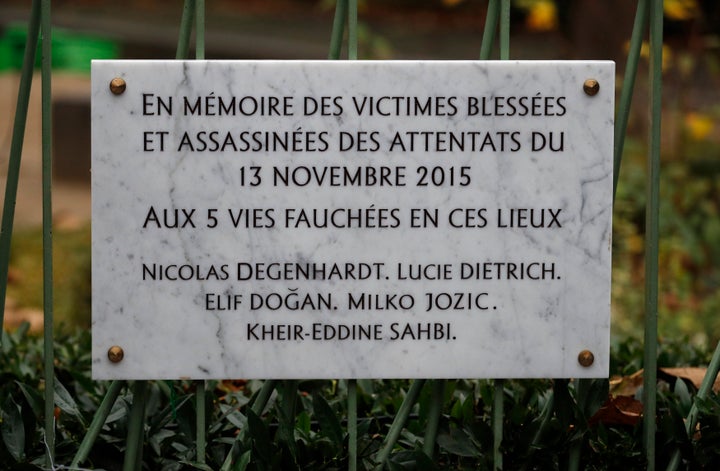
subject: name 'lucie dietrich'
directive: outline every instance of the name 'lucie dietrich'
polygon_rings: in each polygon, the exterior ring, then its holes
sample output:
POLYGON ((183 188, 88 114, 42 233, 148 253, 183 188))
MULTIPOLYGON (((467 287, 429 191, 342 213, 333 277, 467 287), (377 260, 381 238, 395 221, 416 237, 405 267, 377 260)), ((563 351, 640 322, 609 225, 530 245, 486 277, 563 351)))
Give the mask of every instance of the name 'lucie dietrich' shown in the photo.
POLYGON ((355 280, 387 280, 393 278, 401 281, 469 279, 482 280, 550 280, 557 279, 555 262, 543 260, 506 261, 491 260, 480 262, 465 261, 458 263, 427 263, 343 262, 244 262, 203 265, 186 263, 142 263, 142 281, 226 281, 232 279, 239 281, 332 281, 355 280))

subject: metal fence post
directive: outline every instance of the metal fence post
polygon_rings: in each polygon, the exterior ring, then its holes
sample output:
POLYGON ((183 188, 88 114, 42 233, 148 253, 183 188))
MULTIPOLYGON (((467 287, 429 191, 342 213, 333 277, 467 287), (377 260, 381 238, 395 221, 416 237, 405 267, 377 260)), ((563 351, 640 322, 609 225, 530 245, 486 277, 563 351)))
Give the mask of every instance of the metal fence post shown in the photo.
POLYGON ((503 457, 501 449, 501 445, 503 436, 504 408, 504 379, 495 379, 494 384, 494 390, 492 410, 493 449, 493 470, 503 470, 503 457))
POLYGON ((620 100, 617 113, 614 136, 613 199, 616 192, 619 179, 619 174, 624 146, 625 138, 637 72, 641 48, 647 21, 648 0, 638 0, 637 9, 632 32, 623 82, 620 100))
POLYGON ((187 59, 189 52, 190 39, 192 31, 193 19, 196 9, 196 0, 185 0, 184 3, 180 29, 178 37, 178 41, 176 53, 176 59, 187 59))
POLYGON ((124 462, 123 471, 137 471, 141 469, 143 445, 144 439, 144 425, 145 405, 148 381, 136 381, 132 386, 133 400, 128 425, 128 433, 126 443, 126 450, 124 462))
MULTIPOLYGON (((503 457, 501 449, 501 444, 503 436, 504 410, 504 379, 495 379, 492 413, 493 447, 493 470, 503 470, 503 457)), ((501 0, 500 12, 499 16, 500 20, 500 60, 509 60, 510 24, 510 0, 501 0)))
POLYGON ((480 60, 486 60, 490 59, 498 22, 500 15, 499 0, 489 0, 486 16, 481 45, 480 60))
POLYGON ((645 257, 645 318, 643 399, 644 409, 644 424, 643 439, 647 458, 648 471, 655 470, 655 452, 657 369, 657 344, 658 336, 657 329, 658 291, 659 217, 660 157, 661 128, 663 14, 663 0, 652 0, 650 11, 650 144, 648 156, 645 257))
POLYGON ((196 51, 195 58, 198 60, 205 60, 205 0, 196 0, 195 16, 196 18, 196 51))
POLYGON ((112 382, 95 414, 86 434, 71 464, 70 468, 77 468, 88 457, 89 453, 103 426, 125 382, 116 380, 112 382))
POLYGON ((437 379, 432 381, 432 397, 430 406, 430 410, 428 414, 428 422, 426 426, 426 431, 424 439, 424 453, 432 460, 434 456, 434 450, 438 432, 439 423, 444 403, 446 380, 442 379, 437 379))
POLYGON ((344 33, 345 29, 345 25, 348 15, 348 0, 336 0, 336 5, 330 43, 330 48, 328 56, 328 59, 333 60, 340 59, 344 33))
POLYGON ((52 98, 51 89, 52 67, 52 45, 51 0, 43 0, 41 10, 41 35, 42 39, 41 48, 42 52, 41 73, 42 122, 41 126, 42 138, 42 174, 43 276, 43 319, 45 399, 45 427, 46 453, 46 466, 53 466, 55 450, 55 418, 54 413, 55 403, 53 315, 52 217, 52 98))
POLYGON ((394 446, 400 436, 400 434, 410 414, 412 408, 416 402, 426 381, 425 379, 415 379, 412 383, 392 423, 387 435, 383 446, 376 458, 377 464, 376 470, 380 470, 384 468, 394 446))
POLYGON ((510 14, 511 10, 510 5, 510 0, 501 0, 500 17, 500 60, 509 60, 510 34, 510 14))
POLYGON ((0 326, 4 326, 4 312, 9 266, 10 252, 21 160, 32 80, 40 26, 41 8, 40 0, 33 0, 26 41, 15 113, 8 166, 8 171, 3 205, 2 222, 0 228, 0 326))
POLYGON ((357 29, 358 17, 358 0, 349 0, 348 19, 348 60, 356 60, 358 57, 358 33, 357 29))
POLYGON ((347 420, 348 426, 348 467, 349 471, 357 471, 357 442, 358 438, 357 433, 357 379, 349 379, 347 383, 348 405, 348 416, 347 420))

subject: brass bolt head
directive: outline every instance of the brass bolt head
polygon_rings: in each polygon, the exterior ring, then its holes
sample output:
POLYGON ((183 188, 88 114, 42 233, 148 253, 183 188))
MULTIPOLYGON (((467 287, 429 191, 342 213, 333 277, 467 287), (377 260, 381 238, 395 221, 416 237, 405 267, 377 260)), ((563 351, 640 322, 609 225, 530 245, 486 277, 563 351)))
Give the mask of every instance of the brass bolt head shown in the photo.
POLYGON ((582 350, 578 355, 578 361, 580 365, 584 367, 588 367, 592 365, 594 362, 594 355, 591 351, 587 350, 582 350))
POLYGON ((124 352, 123 349, 119 346, 113 346, 111 347, 110 347, 107 354, 110 361, 114 363, 118 363, 123 360, 124 356, 124 352))
POLYGON ((112 79, 110 83, 110 89, 113 94, 118 95, 122 94, 125 90, 126 88, 126 84, 125 80, 119 77, 115 77, 117 78, 112 79))
POLYGON ((589 96, 595 96, 599 92, 600 86, 598 81, 591 78, 584 81, 583 88, 584 92, 589 96))

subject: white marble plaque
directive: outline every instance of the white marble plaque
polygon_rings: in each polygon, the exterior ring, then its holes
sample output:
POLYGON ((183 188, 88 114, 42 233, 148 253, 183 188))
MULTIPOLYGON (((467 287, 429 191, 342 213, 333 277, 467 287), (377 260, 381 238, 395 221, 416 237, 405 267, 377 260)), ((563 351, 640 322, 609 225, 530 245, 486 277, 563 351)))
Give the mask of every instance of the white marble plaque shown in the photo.
POLYGON ((92 67, 92 157, 93 377, 99 379, 230 378, 452 378, 605 377, 608 373, 610 294, 614 64, 610 62, 492 62, 94 61, 92 67), (116 76, 126 82, 125 92, 114 95, 108 85, 116 76), (110 362, 107 351, 117 345, 125 353, 121 362, 110 362), (600 92, 590 96, 582 86, 587 79, 597 79, 600 92), (582 367, 577 356, 586 349, 595 356, 592 365, 582 367))

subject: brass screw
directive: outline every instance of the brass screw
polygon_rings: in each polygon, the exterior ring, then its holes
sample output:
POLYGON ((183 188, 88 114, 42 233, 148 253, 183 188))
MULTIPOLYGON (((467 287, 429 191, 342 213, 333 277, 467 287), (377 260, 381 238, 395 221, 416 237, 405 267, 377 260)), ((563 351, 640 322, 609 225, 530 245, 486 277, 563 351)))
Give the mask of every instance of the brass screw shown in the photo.
POLYGON ((578 361, 582 367, 587 367, 591 366, 594 362, 594 355, 591 351, 587 350, 582 350, 578 355, 578 361))
POLYGON ((110 361, 114 363, 118 363, 123 360, 124 356, 124 352, 123 349, 119 346, 113 346, 111 347, 110 347, 107 354, 110 361))
POLYGON ((595 96, 599 92, 600 86, 597 80, 591 78, 586 80, 583 85, 583 89, 586 94, 590 96, 595 96))
POLYGON ((117 78, 112 79, 110 83, 110 89, 113 94, 118 95, 122 94, 125 90, 126 88, 126 84, 125 80, 119 77, 115 77, 117 78))

